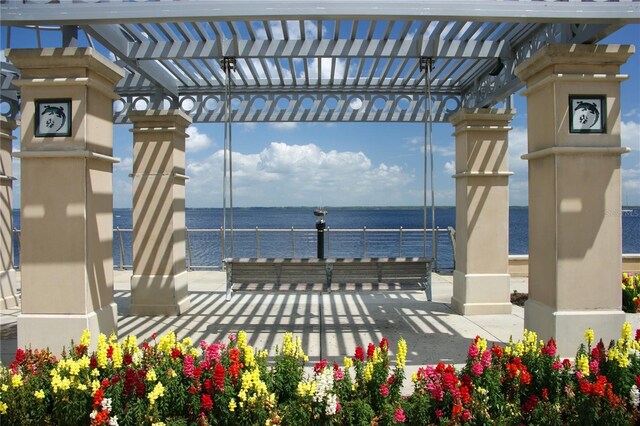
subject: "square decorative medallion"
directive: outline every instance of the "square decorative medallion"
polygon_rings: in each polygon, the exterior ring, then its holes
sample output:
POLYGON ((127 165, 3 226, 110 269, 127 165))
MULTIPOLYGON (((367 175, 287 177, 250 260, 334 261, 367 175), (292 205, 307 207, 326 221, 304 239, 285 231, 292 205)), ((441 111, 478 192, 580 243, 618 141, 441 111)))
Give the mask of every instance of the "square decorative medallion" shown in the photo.
POLYGON ((569 99, 570 115, 569 113, 570 123, 570 133, 606 133, 606 97, 603 95, 570 95, 569 99))
POLYGON ((35 100, 35 137, 64 137, 71 136, 71 99, 49 99, 47 100, 35 100))

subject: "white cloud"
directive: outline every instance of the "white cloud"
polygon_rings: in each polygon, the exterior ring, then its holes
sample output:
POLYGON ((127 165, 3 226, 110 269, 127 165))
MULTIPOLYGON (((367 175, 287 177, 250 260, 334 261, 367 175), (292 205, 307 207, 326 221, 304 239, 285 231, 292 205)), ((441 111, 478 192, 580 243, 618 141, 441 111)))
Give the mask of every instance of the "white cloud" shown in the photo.
POLYGON ((445 162, 444 167, 445 172, 450 175, 454 175, 456 172, 455 161, 447 161, 449 162, 445 162))
MULTIPOLYGON (((233 153, 234 204, 240 206, 339 205, 385 205, 416 204, 407 201, 407 186, 414 179, 400 167, 382 163, 375 166, 363 152, 340 152, 333 150, 326 152, 314 144, 302 145, 290 145, 279 142, 273 142, 258 154, 233 153)), ((189 163, 187 171, 191 179, 187 186, 187 203, 191 205, 221 203, 221 182, 223 166, 223 151, 218 151, 206 159, 189 163)))
POLYGON ((622 121, 620 133, 621 133, 621 142, 622 146, 630 147, 633 151, 640 151, 640 122, 630 121, 622 121))
POLYGON ((293 129, 297 127, 297 123, 295 122, 279 122, 275 123, 270 123, 269 126, 276 129, 284 130, 288 130, 293 129))
MULTIPOLYGON (((299 40, 302 38, 299 24, 299 21, 286 21, 285 26, 286 24, 289 39, 295 40, 299 40)), ((284 40, 284 28, 280 21, 269 21, 269 26, 274 40, 284 40)), ((304 23, 305 38, 316 39, 317 37, 317 32, 318 28, 316 23, 312 21, 306 20, 304 23)), ((260 25, 255 31, 256 38, 262 40, 267 40, 267 33, 264 27, 260 25)), ((323 25, 322 31, 323 35, 326 33, 326 29, 323 25)), ((255 27, 258 24, 254 24, 255 27)))
MULTIPOLYGON (((343 59, 335 58, 314 58, 309 62, 308 69, 308 77, 311 79, 317 79, 318 75, 318 60, 320 59, 321 77, 323 79, 328 79, 332 78, 332 67, 333 69, 333 78, 337 79, 341 79, 345 77, 346 67, 346 61, 343 59)), ((303 71, 298 74, 300 78, 304 77, 303 71)))
POLYGON ((210 147, 215 145, 213 139, 208 135, 204 133, 200 133, 197 127, 192 125, 187 128, 186 132, 189 136, 186 140, 186 150, 189 152, 196 152, 204 150, 210 147))

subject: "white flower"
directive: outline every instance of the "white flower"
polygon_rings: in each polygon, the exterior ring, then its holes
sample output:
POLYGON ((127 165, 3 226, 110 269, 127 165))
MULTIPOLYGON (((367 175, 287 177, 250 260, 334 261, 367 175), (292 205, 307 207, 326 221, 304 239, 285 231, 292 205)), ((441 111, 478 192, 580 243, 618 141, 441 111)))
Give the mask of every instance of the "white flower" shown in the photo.
POLYGON ((109 424, 111 426, 119 426, 117 416, 114 416, 110 419, 109 424))
POLYGON ((336 414, 337 410, 337 397, 335 394, 331 394, 327 396, 327 401, 326 399, 327 404, 325 410, 325 414, 329 416, 334 415, 336 414))
POLYGON ((105 410, 111 410, 112 405, 112 401, 111 398, 104 398, 101 403, 102 409, 105 410))
POLYGON ((636 385, 634 384, 631 389, 630 392, 630 401, 634 408, 637 408, 640 403, 640 391, 636 385))
POLYGON ((90 418, 92 419, 96 419, 95 418, 97 414, 97 411, 95 410, 93 410, 90 414, 90 418))

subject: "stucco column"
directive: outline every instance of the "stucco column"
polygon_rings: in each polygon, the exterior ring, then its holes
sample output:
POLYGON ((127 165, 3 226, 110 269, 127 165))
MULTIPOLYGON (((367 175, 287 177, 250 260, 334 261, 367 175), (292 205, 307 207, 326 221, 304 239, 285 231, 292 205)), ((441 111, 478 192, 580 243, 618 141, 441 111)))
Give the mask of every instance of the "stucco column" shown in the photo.
POLYGON ((19 305, 19 299, 16 278, 13 261, 13 247, 12 230, 13 226, 12 197, 13 178, 12 157, 12 142, 15 138, 13 132, 17 126, 16 121, 0 115, 0 309, 13 308, 19 305))
POLYGON ((77 340, 85 328, 95 335, 101 332, 107 334, 117 331, 117 307, 113 300, 112 213, 112 166, 117 160, 112 157, 113 135, 112 101, 117 98, 112 89, 114 85, 123 75, 123 71, 91 48, 74 48, 48 49, 10 49, 6 55, 21 72, 21 78, 15 83, 21 87, 21 152, 15 155, 21 158, 21 274, 22 310, 18 320, 18 346, 49 347, 54 353, 69 345, 71 339, 77 340), (68 101, 71 109, 64 107, 68 101))
POLYGON ((583 342, 585 329, 591 328, 607 342, 618 337, 625 316, 621 309, 620 275, 621 271, 621 155, 629 150, 621 147, 620 130, 620 83, 627 77, 619 74, 620 67, 634 51, 633 46, 599 45, 550 45, 540 50, 516 69, 516 75, 528 85, 523 93, 527 98, 528 126, 528 154, 522 157, 528 161, 529 177, 529 298, 525 305, 525 328, 535 331, 543 339, 555 338, 561 356, 573 356, 578 345, 583 342), (581 96, 587 107, 598 107, 600 100, 604 101, 601 111, 587 111, 575 102, 575 96, 581 96), (599 125, 593 125, 595 117, 604 125, 601 133, 595 132, 599 125), (583 134, 570 130, 572 120, 575 127, 585 127, 583 134))
POLYGON ((186 267, 185 182, 185 149, 186 129, 191 122, 188 116, 177 110, 135 111, 128 115, 133 124, 134 151, 133 180, 133 275, 131 281, 132 296, 130 313, 134 315, 179 315, 190 307, 186 267))
POLYGON ((456 200, 456 268, 454 275, 452 306, 457 312, 465 315, 488 314, 510 314, 512 307, 510 301, 510 277, 508 273, 509 204, 508 191, 508 179, 511 174, 508 170, 508 124, 514 114, 514 110, 476 109, 463 109, 452 116, 451 123, 455 127, 456 153, 456 200))

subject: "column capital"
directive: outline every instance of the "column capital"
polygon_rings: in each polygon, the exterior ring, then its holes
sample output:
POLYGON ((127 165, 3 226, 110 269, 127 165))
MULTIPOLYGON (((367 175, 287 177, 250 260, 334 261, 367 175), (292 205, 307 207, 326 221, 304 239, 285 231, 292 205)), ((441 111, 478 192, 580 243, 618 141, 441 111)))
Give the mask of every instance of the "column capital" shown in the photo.
POLYGON ((52 48, 30 49, 6 49, 6 56, 21 72, 20 80, 61 77, 62 78, 87 77, 90 72, 96 73, 113 85, 124 76, 124 70, 116 65, 93 48, 88 47, 80 48, 52 48))
POLYGON ((515 69, 515 73, 521 81, 527 82, 540 73, 544 75, 558 73, 564 74, 577 73, 617 73, 620 66, 626 62, 630 56, 635 53, 635 45, 605 45, 583 44, 550 44, 539 50, 515 69))
POLYGON ((186 128, 191 124, 192 120, 188 115, 178 109, 169 109, 167 110, 155 110, 133 111, 129 112, 127 115, 129 119, 133 124, 135 128, 147 128, 160 130, 160 129, 177 127, 186 128))
POLYGON ((451 124, 456 127, 463 123, 473 123, 474 126, 481 125, 496 126, 496 123, 508 123, 514 116, 517 110, 513 109, 502 109, 480 108, 463 108, 451 115, 450 120, 451 124))
POLYGON ((0 115, 0 128, 3 132, 1 133, 5 133, 5 129, 11 132, 16 129, 18 125, 17 121, 14 120, 8 117, 0 115))

